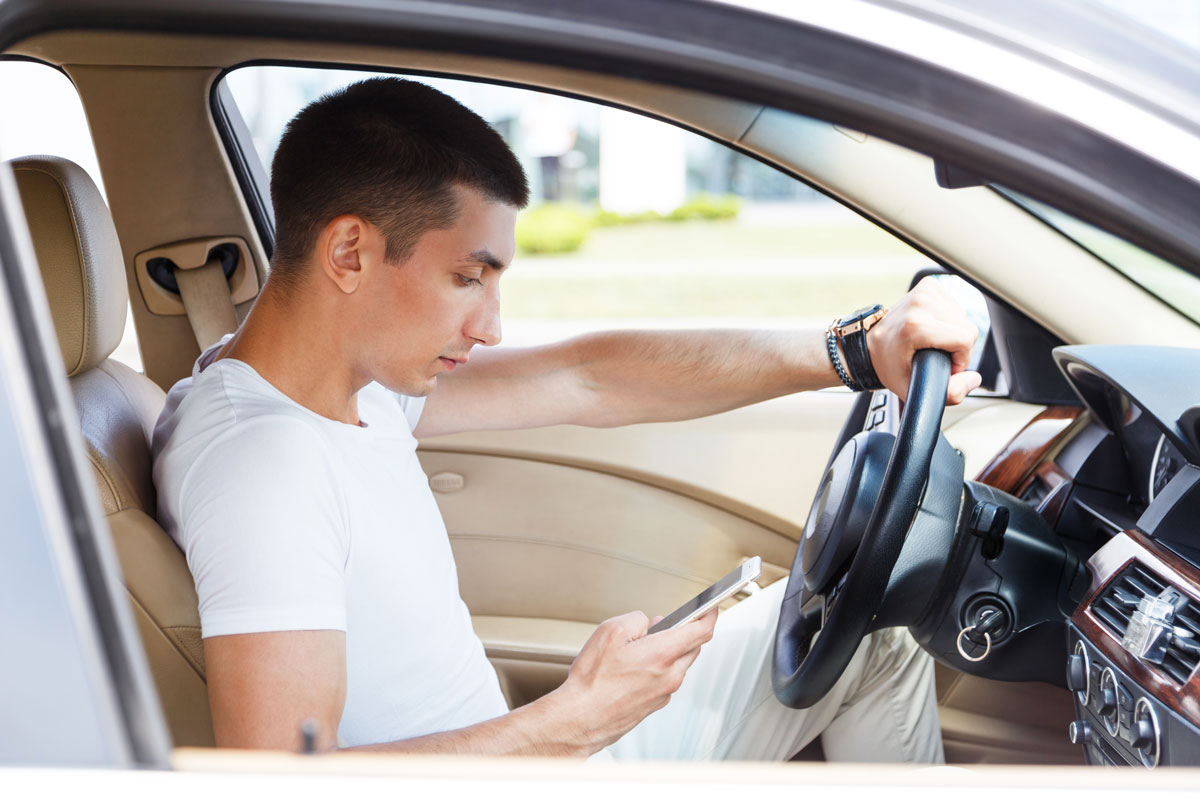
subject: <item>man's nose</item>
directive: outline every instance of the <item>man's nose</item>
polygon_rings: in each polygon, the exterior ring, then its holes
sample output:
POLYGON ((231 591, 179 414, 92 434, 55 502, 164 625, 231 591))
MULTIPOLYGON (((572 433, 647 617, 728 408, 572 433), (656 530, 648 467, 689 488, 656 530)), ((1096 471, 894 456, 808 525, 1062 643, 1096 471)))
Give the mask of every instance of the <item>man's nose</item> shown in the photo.
POLYGON ((473 339, 486 346, 497 345, 501 339, 501 327, 498 291, 489 292, 487 297, 476 312, 469 319, 465 333, 469 338, 473 339))

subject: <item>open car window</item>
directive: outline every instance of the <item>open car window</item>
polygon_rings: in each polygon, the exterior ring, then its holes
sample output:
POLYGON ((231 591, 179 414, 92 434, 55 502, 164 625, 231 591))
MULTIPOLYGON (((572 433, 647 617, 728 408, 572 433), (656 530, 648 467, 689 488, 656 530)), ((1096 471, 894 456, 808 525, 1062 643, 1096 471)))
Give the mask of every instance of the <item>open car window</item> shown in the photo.
MULTIPOLYGON (((538 344, 597 329, 726 327, 784 328, 828 323, 833 316, 878 302, 891 304, 907 290, 914 275, 935 265, 922 253, 796 178, 722 144, 665 122, 599 104, 520 88, 470 81, 413 76, 447 93, 487 119, 513 148, 529 176, 533 199, 517 223, 517 266, 506 274, 503 295, 505 344, 538 344)), ((277 66, 248 66, 229 72, 223 83, 247 129, 255 155, 267 171, 286 122, 306 104, 335 89, 378 74, 358 71, 277 66)), ((980 296, 963 298, 977 301, 977 321, 985 334, 988 314, 980 296)))

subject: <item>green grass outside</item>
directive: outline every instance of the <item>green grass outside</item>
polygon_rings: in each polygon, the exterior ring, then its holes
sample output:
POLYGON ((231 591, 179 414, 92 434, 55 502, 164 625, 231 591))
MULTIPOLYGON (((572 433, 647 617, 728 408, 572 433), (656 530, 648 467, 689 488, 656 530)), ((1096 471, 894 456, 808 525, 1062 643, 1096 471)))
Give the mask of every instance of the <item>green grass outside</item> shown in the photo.
POLYGON ((592 228, 581 248, 574 253, 554 256, 522 255, 520 261, 529 263, 548 258, 559 259, 612 260, 678 258, 776 259, 790 255, 801 258, 840 258, 885 257, 911 255, 913 250, 889 234, 861 220, 851 219, 844 223, 836 222, 790 226, 752 226, 735 222, 656 222, 592 228))
POLYGON ((892 303, 906 291, 914 270, 891 259, 916 256, 913 250, 882 231, 852 219, 851 224, 840 223, 786 227, 752 226, 726 222, 653 223, 594 229, 581 249, 571 254, 550 256, 522 255, 504 281, 502 306, 507 317, 540 318, 602 317, 829 316, 875 302, 892 303), (631 262, 647 262, 645 274, 630 273, 631 262), (796 272, 786 270, 787 259, 796 258, 796 272), (756 262, 772 264, 770 269, 756 271, 756 262), (655 261, 662 263, 662 274, 654 274, 655 261), (828 260, 814 269, 813 260, 828 260))
POLYGON ((908 289, 910 276, 873 273, 865 277, 851 273, 843 275, 829 275, 790 277, 755 277, 733 282, 721 276, 705 275, 684 282, 668 278, 625 276, 581 280, 548 278, 508 285, 503 292, 504 315, 521 318, 786 316, 823 317, 845 312, 876 302, 892 303, 908 289))

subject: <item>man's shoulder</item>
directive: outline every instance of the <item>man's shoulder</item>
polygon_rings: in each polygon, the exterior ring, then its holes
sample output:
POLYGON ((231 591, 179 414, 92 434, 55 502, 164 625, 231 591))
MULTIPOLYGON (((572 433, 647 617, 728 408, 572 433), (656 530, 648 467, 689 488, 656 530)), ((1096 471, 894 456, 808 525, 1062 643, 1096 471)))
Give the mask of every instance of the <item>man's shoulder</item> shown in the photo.
POLYGON ((206 451, 221 443, 237 440, 237 450, 243 450, 250 456, 260 458, 271 455, 270 450, 282 450, 281 456, 309 452, 320 439, 318 426, 309 419, 310 414, 267 385, 262 386, 240 374, 233 363, 217 362, 198 375, 179 381, 169 392, 154 432, 153 451, 156 464, 178 454, 191 464, 206 451))
POLYGON ((158 516, 165 528, 183 546, 181 522, 188 514, 187 508, 214 503, 244 510, 248 504, 291 502, 299 494, 307 499, 338 502, 330 469, 331 453, 318 427, 298 406, 225 375, 219 361, 194 378, 187 379, 172 387, 153 435, 153 475, 158 494, 158 516))

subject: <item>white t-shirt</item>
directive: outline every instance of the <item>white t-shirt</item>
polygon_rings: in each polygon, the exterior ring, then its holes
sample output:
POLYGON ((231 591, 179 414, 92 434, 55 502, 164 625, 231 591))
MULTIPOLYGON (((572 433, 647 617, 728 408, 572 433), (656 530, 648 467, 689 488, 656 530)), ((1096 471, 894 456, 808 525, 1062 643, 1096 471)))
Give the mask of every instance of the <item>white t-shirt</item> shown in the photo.
POLYGON ((445 527, 415 452, 414 428, 423 407, 423 399, 396 395, 375 383, 358 392, 358 410, 366 428, 332 421, 292 401, 244 362, 225 358, 200 371, 211 349, 198 361, 192 375, 172 387, 152 438, 159 521, 185 553, 196 584, 203 636, 294 630, 340 630, 346 633, 348 691, 338 737, 347 746, 396 740, 470 725, 507 713, 507 706, 458 591, 456 570, 445 527))

